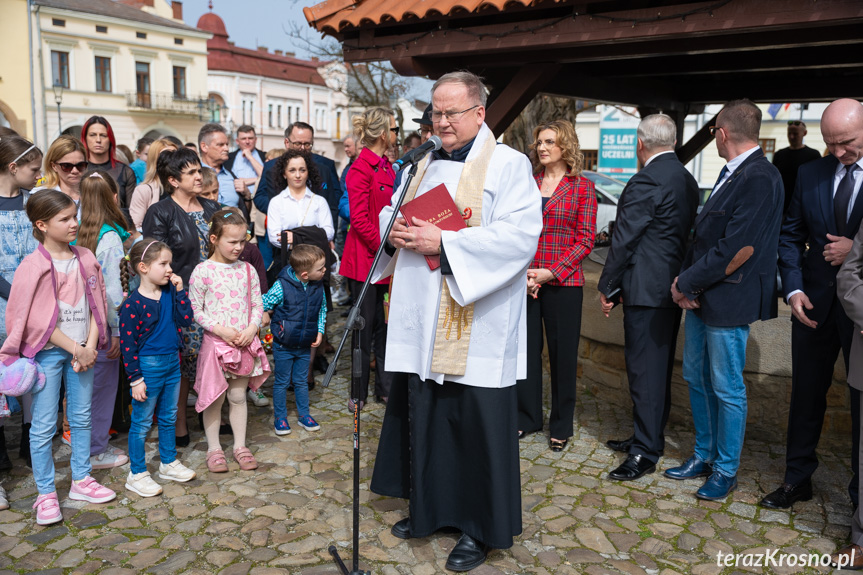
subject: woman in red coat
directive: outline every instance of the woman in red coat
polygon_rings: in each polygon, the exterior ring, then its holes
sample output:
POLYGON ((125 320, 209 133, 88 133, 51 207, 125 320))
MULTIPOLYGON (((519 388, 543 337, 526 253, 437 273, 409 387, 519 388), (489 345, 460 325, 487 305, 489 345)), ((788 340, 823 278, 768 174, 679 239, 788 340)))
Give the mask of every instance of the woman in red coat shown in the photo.
POLYGON ((582 176, 583 158, 576 133, 571 123, 563 119, 538 126, 534 131, 534 144, 530 152, 536 182, 541 192, 543 211, 543 228, 536 255, 528 272, 527 329, 527 379, 517 381, 519 437, 543 428, 542 403, 542 373, 543 323, 549 348, 551 378, 550 449, 562 452, 573 433, 573 422, 576 394, 576 373, 581 320, 583 275, 580 263, 591 251, 595 241, 597 204, 594 184, 582 176))
MULTIPOLYGON (((350 225, 340 266, 340 274, 349 279, 352 294, 358 295, 369 272, 376 252, 380 244, 379 214, 384 207, 391 204, 395 174, 385 151, 396 142, 398 134, 393 111, 383 108, 373 108, 353 118, 355 139, 364 146, 347 175, 346 184, 350 208, 350 225)), ((366 324, 359 336, 363 362, 360 395, 360 409, 367 399, 370 370, 370 353, 373 340, 376 363, 375 394, 379 400, 387 402, 392 376, 385 371, 386 326, 384 312, 384 297, 388 290, 389 279, 371 285, 360 308, 360 313, 366 324)), ((353 404, 349 401, 349 408, 353 410, 353 404)))

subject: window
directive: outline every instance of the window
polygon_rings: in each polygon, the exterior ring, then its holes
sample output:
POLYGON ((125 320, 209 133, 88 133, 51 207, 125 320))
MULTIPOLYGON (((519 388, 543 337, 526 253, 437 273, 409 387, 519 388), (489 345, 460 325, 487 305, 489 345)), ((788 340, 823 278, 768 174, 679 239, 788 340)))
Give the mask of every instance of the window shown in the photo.
POLYGON ((136 38, 141 39, 145 39, 147 38, 147 34, 144 32, 136 32, 136 38))
POLYGON ((109 31, 108 30, 107 26, 98 25, 97 24, 95 28, 97 33, 106 33, 109 31))
POLYGON ((111 92, 111 58, 95 56, 96 91, 103 92, 111 92))
POLYGON ((174 38, 174 44, 177 45, 183 45, 184 41, 184 39, 182 38, 174 38))
POLYGON ((186 67, 174 66, 173 69, 173 92, 175 98, 184 99, 186 98, 186 67))
POLYGON ((52 85, 59 85, 65 88, 69 88, 69 52, 51 51, 52 71, 52 85))
POLYGON ((59 27, 65 27, 66 23, 65 19, 52 18, 52 25, 59 27))
POLYGON ((135 66, 136 76, 137 103, 138 107, 150 108, 150 68, 149 63, 141 62, 136 62, 135 66))
POLYGON ((246 114, 247 104, 246 100, 244 99, 243 99, 241 104, 242 114, 242 121, 243 125, 248 123, 246 114))
POLYGON ((775 151, 775 139, 759 139, 758 143, 768 161, 772 162, 775 151))
POLYGON ((280 128, 283 126, 282 119, 282 105, 280 104, 278 105, 277 106, 277 116, 276 114, 277 122, 277 127, 280 128))
POLYGON ((273 104, 268 104, 268 126, 273 129, 274 125, 273 120, 274 120, 273 115, 273 108, 274 108, 273 104))
POLYGON ((336 139, 341 140, 341 111, 337 111, 336 114, 336 139))
POLYGON ((584 156, 584 160, 583 167, 587 170, 594 171, 597 169, 598 159, 598 150, 581 150, 584 156))

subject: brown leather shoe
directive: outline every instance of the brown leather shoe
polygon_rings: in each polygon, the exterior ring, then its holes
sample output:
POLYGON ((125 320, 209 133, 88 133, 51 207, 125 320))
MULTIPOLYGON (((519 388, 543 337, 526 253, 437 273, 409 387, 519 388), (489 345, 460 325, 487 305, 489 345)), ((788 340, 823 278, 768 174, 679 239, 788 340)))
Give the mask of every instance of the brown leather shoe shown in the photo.
POLYGON ((863 569, 863 548, 856 544, 851 544, 831 555, 831 566, 844 570, 859 570, 863 569))

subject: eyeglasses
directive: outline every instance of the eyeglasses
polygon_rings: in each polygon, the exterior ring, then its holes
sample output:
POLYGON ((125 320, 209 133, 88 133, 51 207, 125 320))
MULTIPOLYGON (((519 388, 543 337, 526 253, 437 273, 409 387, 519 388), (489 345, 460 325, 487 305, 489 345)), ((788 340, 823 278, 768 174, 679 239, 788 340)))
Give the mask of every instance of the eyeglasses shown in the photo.
POLYGON ((459 120, 461 116, 467 112, 480 107, 480 105, 475 105, 462 111, 452 112, 431 111, 431 117, 434 122, 440 122, 441 119, 445 117, 450 124, 459 120))
POLYGON ((397 125, 396 127, 392 127, 391 126, 390 131, 397 135, 399 134, 400 129, 397 125))
POLYGON ((420 134, 424 134, 429 133, 429 134, 433 133, 433 130, 431 126, 422 125, 420 128, 420 134))
POLYGON ((556 145, 556 141, 554 140, 546 139, 548 140, 539 140, 534 143, 534 145, 537 149, 541 146, 545 146, 547 148, 545 149, 550 149, 554 147, 556 145))
POLYGON ((787 125, 792 126, 799 126, 805 124, 801 121, 789 121, 788 120, 787 125))
POLYGON ((82 173, 86 170, 88 166, 88 162, 84 161, 85 162, 73 163, 65 162, 59 163, 55 163, 63 172, 67 173, 71 173, 73 169, 77 169, 78 171, 82 173))
POLYGON ((311 149, 313 144, 311 143, 313 142, 290 142, 291 147, 295 148, 296 149, 311 149))
POLYGON ((713 125, 715 126, 711 126, 708 128, 711 135, 715 137, 717 132, 720 130, 724 130, 724 128, 719 126, 713 125))

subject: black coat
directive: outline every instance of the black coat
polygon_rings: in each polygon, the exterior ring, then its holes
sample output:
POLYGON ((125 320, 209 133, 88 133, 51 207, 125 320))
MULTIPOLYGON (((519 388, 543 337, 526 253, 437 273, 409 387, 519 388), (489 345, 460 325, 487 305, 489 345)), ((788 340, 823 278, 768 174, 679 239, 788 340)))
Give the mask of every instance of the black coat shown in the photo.
POLYGON ((658 155, 643 169, 629 180, 619 200, 611 247, 598 286, 599 291, 610 297, 617 289, 621 291, 625 305, 672 308, 677 307, 671 298, 670 287, 680 270, 687 247, 687 242, 696 213, 699 199, 699 186, 694 178, 673 153, 658 155))
POLYGON ((697 298, 702 306, 694 311, 706 325, 720 327, 745 326, 757 320, 767 320, 777 316, 777 300, 775 292, 778 242, 784 197, 784 190, 780 174, 759 149, 746 159, 731 175, 724 185, 709 198, 695 221, 694 239, 687 253, 678 281, 679 290, 690 299, 697 298))
MULTIPOLYGON (((198 232, 196 225, 186 212, 169 196, 151 206, 148 210, 143 221, 143 235, 163 242, 169 246, 173 253, 172 265, 173 271, 183 279, 184 286, 188 286, 189 279, 193 270, 201 261, 200 244, 198 232)), ((203 208, 204 216, 207 221, 220 209, 220 205, 216 202, 202 198, 197 198, 203 208)))

